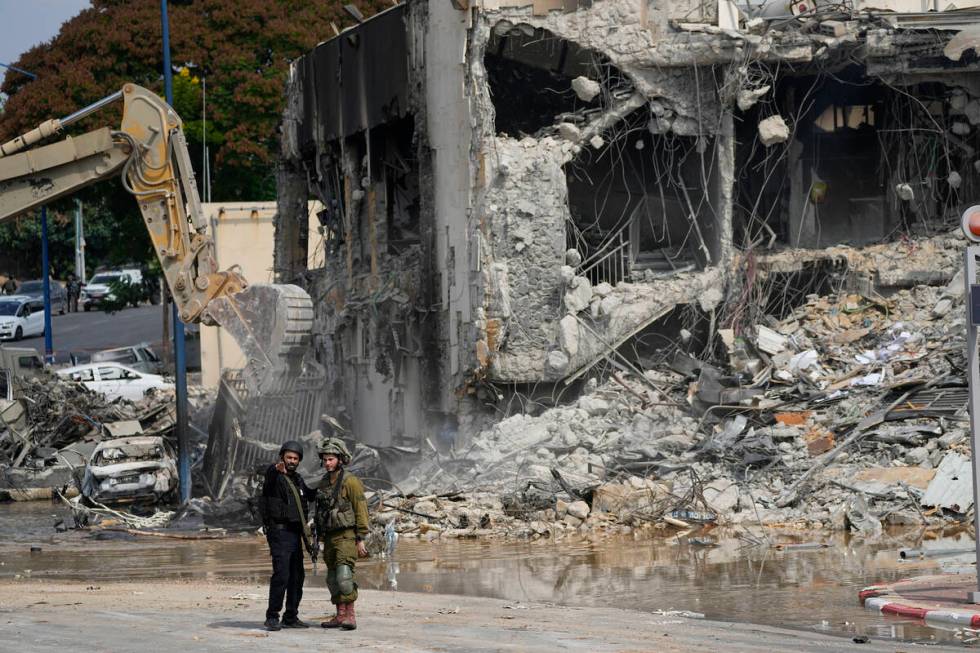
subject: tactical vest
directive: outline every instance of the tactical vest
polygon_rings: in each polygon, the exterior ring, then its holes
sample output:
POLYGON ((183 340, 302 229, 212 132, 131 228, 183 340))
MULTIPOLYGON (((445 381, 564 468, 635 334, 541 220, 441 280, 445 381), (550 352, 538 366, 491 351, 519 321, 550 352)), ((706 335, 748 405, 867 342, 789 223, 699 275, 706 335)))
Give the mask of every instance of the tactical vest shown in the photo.
MULTIPOLYGON (((339 475, 336 483, 332 486, 322 483, 317 493, 315 518, 318 530, 323 533, 356 527, 356 514, 352 503, 348 498, 341 496, 345 477, 343 469, 339 475)), ((328 481, 328 476, 323 480, 328 481)))

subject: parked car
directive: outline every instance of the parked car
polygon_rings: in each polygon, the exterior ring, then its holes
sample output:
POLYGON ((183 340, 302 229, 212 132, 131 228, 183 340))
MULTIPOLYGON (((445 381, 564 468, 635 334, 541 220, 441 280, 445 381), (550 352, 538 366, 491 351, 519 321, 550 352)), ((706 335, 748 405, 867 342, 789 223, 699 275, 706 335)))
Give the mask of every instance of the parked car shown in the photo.
POLYGON ((44 334, 44 320, 43 301, 39 302, 23 295, 12 295, 10 296, 0 296, 0 340, 8 339, 17 340, 27 336, 44 334))
POLYGON ((92 363, 58 370, 56 374, 82 384, 89 389, 102 394, 110 399, 122 398, 139 401, 149 389, 174 390, 174 384, 158 375, 141 372, 117 363, 108 362, 106 363, 92 363))
POLYGON ((82 482, 82 495, 99 503, 117 503, 148 500, 155 503, 172 497, 178 485, 178 475, 175 452, 163 437, 138 435, 105 440, 96 446, 86 467, 82 482))
MULTIPOLYGON (((67 312, 68 306, 67 290, 58 282, 52 279, 50 285, 51 310, 63 315, 67 312)), ((43 280, 32 280, 22 282, 17 292, 18 295, 28 296, 34 300, 42 302, 42 308, 44 299, 43 290, 43 280)))
POLYGON ((115 281, 127 280, 132 284, 142 285, 142 275, 139 269, 126 269, 124 270, 110 270, 96 273, 82 288, 80 299, 84 311, 96 309, 105 301, 114 297, 109 286, 115 281))
POLYGON ((161 374, 164 370, 164 364, 152 349, 145 343, 133 346, 109 349, 93 353, 90 358, 90 362, 94 363, 105 362, 112 362, 119 363, 137 371, 153 374, 161 374))

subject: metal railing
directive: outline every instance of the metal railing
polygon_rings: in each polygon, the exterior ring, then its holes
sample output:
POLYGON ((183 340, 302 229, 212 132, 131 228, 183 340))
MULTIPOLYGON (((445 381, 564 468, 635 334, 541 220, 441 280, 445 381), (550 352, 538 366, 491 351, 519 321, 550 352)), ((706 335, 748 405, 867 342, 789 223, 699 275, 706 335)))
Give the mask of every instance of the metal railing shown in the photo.
POLYGON ((584 260, 577 271, 578 275, 587 277, 593 286, 599 283, 604 282, 614 285, 629 278, 630 264, 630 241, 627 234, 630 225, 627 223, 605 241, 604 245, 596 252, 590 255, 588 259, 584 260))

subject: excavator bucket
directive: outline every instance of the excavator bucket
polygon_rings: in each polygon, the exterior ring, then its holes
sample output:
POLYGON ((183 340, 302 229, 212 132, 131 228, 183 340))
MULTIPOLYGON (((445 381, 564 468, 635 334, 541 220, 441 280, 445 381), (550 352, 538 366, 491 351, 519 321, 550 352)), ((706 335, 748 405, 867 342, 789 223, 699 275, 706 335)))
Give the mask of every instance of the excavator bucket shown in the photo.
MULTIPOLYGON (((312 301, 309 295, 299 286, 282 284, 255 284, 239 292, 214 298, 207 306, 205 316, 228 331, 239 345, 247 360, 243 371, 246 384, 252 394, 268 394, 286 391, 302 375, 305 355, 309 348, 314 316, 312 301)), ((308 365, 319 366, 314 362, 309 360, 308 365)))

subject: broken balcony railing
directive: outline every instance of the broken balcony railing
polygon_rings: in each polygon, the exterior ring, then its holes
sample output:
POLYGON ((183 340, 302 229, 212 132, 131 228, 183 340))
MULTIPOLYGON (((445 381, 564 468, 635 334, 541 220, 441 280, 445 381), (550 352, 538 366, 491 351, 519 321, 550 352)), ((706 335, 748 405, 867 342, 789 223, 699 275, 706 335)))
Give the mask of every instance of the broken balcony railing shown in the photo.
POLYGON ((626 235, 629 227, 629 223, 608 237, 600 248, 583 261, 576 273, 587 278, 593 286, 605 281, 613 286, 620 282, 628 280, 630 265, 630 242, 626 235))

